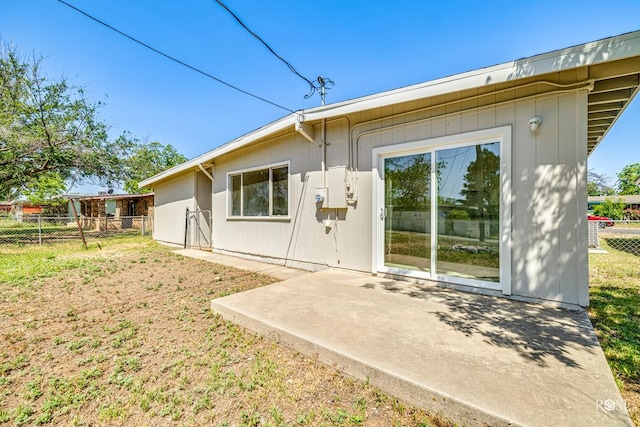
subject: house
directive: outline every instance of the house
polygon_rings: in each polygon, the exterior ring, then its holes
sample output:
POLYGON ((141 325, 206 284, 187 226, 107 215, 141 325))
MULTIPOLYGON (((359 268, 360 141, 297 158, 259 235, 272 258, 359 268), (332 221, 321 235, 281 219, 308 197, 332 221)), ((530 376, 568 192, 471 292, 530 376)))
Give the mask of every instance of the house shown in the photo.
POLYGON ((296 112, 142 182, 141 186, 155 189, 155 240, 182 246, 192 234, 207 236, 213 251, 312 270, 342 268, 522 300, 577 308, 588 306, 587 226, 584 208, 587 203, 587 158, 638 92, 640 73, 640 35, 639 31, 356 99, 296 112), (192 228, 189 216, 200 218, 192 228))
POLYGON ((40 204, 35 204, 25 200, 15 200, 11 201, 0 201, 0 213, 8 214, 16 216, 29 215, 41 215, 43 212, 43 206, 40 204))
POLYGON ((69 205, 68 210, 70 216, 74 216, 74 210, 81 220, 84 227, 102 232, 107 231, 116 231, 126 229, 138 229, 146 227, 145 222, 141 217, 153 216, 154 207, 154 194, 149 192, 144 194, 123 194, 119 195, 109 194, 102 194, 86 196, 67 195, 69 205))
POLYGON ((6 215, 10 214, 12 207, 12 202, 6 201, 0 201, 0 214, 4 214, 6 215))
POLYGON ((78 196, 68 195, 69 201, 69 213, 73 212, 71 205, 72 200, 76 201, 76 206, 77 214, 87 218, 104 217, 113 217, 117 218, 127 216, 144 216, 153 215, 154 193, 146 193, 144 194, 123 194, 119 195, 109 194, 102 194, 86 196, 78 196))
POLYGON ((588 196, 588 210, 591 211, 596 206, 608 200, 625 203, 625 210, 640 210, 640 195, 615 195, 611 196, 588 196))

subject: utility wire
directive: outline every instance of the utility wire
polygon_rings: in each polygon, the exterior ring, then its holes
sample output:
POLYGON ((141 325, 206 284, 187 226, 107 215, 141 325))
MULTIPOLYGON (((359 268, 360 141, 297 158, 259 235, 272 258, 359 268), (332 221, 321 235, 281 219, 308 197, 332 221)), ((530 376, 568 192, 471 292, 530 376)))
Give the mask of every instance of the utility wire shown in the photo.
MULTIPOLYGON (((250 34, 260 42, 275 56, 281 61, 295 74, 306 82, 310 87, 310 92, 304 98, 308 98, 321 89, 325 82, 321 80, 321 77, 318 78, 319 87, 309 79, 298 72, 291 64, 278 54, 258 35, 250 29, 247 26, 243 21, 220 0, 214 0, 223 8, 250 34)), ((334 83, 330 80, 325 78, 326 82, 334 83)))
POLYGON ((94 21, 114 31, 136 43, 168 59, 222 84, 230 88, 276 107, 292 113, 297 113, 290 109, 240 88, 224 81, 202 70, 188 64, 157 49, 156 49, 100 20, 78 8, 62 0, 56 0, 59 2, 80 13, 94 21))

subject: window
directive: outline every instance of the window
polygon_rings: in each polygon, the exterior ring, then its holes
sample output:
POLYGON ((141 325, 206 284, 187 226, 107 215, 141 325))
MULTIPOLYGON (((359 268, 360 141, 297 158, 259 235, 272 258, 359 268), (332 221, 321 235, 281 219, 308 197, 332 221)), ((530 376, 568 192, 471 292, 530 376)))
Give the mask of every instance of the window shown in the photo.
POLYGON ((239 172, 229 174, 228 184, 229 196, 229 217, 288 217, 288 184, 289 178, 288 165, 278 165, 270 167, 239 172))

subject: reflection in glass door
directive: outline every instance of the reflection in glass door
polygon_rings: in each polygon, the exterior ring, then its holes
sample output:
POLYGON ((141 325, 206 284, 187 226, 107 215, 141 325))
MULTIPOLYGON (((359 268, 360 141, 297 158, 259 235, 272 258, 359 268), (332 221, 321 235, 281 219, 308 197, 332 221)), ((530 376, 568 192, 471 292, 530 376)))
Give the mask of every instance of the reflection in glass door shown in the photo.
POLYGON ((495 282, 500 282, 499 251, 500 176, 500 144, 496 142, 441 150, 436 152, 438 168, 438 197, 437 266, 437 274, 495 282))
POLYGON ((385 190, 385 201, 383 213, 384 219, 384 265, 388 267, 409 270, 430 271, 431 251, 431 153, 426 153, 416 154, 386 158, 384 162, 385 190))
POLYGON ((501 165, 500 158, 501 142, 486 141, 475 144, 458 145, 398 156, 384 156, 384 192, 380 215, 384 226, 384 239, 379 239, 378 260, 382 267, 398 273, 454 282, 472 286, 483 286, 493 288, 500 280, 500 257, 501 165))

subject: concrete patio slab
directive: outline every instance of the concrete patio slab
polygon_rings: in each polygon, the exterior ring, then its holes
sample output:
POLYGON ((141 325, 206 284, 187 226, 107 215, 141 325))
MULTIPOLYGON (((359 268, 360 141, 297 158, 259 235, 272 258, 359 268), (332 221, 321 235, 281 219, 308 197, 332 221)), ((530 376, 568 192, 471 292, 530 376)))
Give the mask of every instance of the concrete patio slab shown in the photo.
POLYGON ((440 412, 463 425, 579 426, 633 426, 586 313, 569 311, 497 298, 402 282, 352 272, 325 270, 212 301, 212 309, 230 320, 350 374, 414 405, 440 412))

